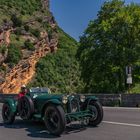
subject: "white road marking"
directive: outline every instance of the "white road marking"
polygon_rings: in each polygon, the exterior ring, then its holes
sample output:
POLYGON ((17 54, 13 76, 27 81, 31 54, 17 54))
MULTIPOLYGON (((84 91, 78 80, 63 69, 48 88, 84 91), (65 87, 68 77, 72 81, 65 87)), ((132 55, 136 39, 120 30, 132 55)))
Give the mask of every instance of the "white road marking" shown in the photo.
POLYGON ((140 127, 140 125, 136 124, 123 123, 117 122, 105 121, 102 122, 105 123, 117 125, 121 125, 128 126, 136 127, 140 127))
POLYGON ((128 107, 102 107, 105 109, 115 109, 128 110, 140 110, 140 108, 136 108, 128 107))

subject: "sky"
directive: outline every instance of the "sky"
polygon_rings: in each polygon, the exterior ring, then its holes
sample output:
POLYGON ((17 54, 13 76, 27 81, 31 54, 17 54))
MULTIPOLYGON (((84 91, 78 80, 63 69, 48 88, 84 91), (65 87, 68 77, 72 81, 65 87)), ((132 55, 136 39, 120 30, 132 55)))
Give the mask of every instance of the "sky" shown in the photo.
MULTIPOLYGON (((97 14, 100 9, 101 5, 103 4, 105 0, 50 0, 51 2, 51 11, 52 11, 55 18, 59 26, 67 33, 77 40, 79 40, 79 38, 83 33, 84 31, 87 27, 90 20, 94 20, 96 18, 97 14)), ((125 1, 127 4, 133 2, 140 3, 140 0, 125 0, 125 1)))

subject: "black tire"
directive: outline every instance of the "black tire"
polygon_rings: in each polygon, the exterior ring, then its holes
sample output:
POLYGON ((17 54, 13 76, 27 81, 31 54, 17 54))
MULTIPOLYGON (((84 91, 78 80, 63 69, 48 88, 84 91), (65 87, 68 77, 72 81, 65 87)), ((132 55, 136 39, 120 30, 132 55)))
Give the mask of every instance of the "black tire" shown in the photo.
POLYGON ((31 98, 27 96, 24 96, 20 98, 18 102, 18 112, 20 117, 24 120, 28 120, 32 118, 34 111, 34 104, 31 98))
POLYGON ((11 110, 10 105, 8 103, 4 103, 2 109, 2 114, 3 122, 6 124, 12 124, 15 120, 15 115, 11 110))
POLYGON ((44 117, 44 121, 47 129, 51 134, 56 135, 58 136, 62 134, 65 129, 66 125, 65 114, 63 108, 59 105, 51 105, 47 106, 47 107, 45 111, 44 117))
POLYGON ((93 118, 90 118, 89 121, 89 125, 92 126, 96 126, 101 123, 101 122, 103 118, 103 109, 101 104, 97 101, 91 101, 88 106, 88 109, 92 112, 94 112, 93 118))

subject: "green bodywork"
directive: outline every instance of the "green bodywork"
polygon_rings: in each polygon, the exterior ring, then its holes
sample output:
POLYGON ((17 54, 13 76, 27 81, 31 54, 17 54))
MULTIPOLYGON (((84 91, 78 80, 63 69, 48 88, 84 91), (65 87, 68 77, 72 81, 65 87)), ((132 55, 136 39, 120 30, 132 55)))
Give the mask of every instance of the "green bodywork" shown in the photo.
POLYGON ((17 109, 17 101, 13 100, 15 99, 8 98, 6 99, 5 99, 4 103, 7 103, 9 105, 12 112, 15 113, 17 109))
MULTIPOLYGON (((32 99, 34 106, 35 111, 33 115, 33 118, 41 119, 43 120, 45 109, 46 109, 48 105, 58 105, 62 106, 65 112, 65 118, 71 121, 81 120, 92 117, 94 114, 89 111, 86 107, 89 103, 90 101, 95 100, 93 101, 99 100, 94 96, 85 96, 85 101, 82 103, 80 100, 80 95, 70 95, 58 94, 56 95, 45 92, 30 92, 25 95, 32 99), (69 105, 73 99, 74 98, 76 98, 77 102, 78 102, 79 106, 76 111, 70 111, 72 110, 70 105, 69 105), (67 104, 65 104, 62 102, 63 98, 63 96, 67 96, 67 100, 68 100, 67 104), (81 109, 81 104, 84 104, 85 108, 83 109, 81 109)), ((14 99, 7 98, 6 100, 5 98, 5 102, 9 104, 11 109, 13 113, 16 113, 17 111, 18 101, 14 99)))
POLYGON ((62 103, 61 98, 62 100, 61 95, 56 95, 46 94, 48 93, 39 95, 38 94, 37 92, 37 96, 36 96, 36 92, 35 95, 36 97, 34 97, 33 98, 34 102, 34 106, 36 110, 36 113, 39 114, 43 114, 43 112, 47 105, 52 104, 58 105, 62 105, 62 103))

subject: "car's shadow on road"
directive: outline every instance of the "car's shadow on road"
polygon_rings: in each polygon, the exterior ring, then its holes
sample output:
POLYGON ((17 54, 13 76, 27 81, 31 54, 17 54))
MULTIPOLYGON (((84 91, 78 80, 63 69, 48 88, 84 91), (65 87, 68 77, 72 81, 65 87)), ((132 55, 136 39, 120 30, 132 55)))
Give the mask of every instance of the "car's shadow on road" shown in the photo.
MULTIPOLYGON (((3 127, 11 129, 25 129, 23 130, 27 131, 27 136, 35 138, 59 138, 59 136, 55 136, 50 134, 49 133, 46 129, 46 128, 43 122, 28 121, 18 120, 17 120, 13 123, 15 124, 9 125, 5 125, 4 123, 0 123, 0 128, 1 126, 3 127)), ((62 135, 68 135, 74 133, 78 133, 87 129, 87 127, 83 125, 77 124, 72 124, 68 126, 67 125, 66 129, 62 135)))
POLYGON ((49 131, 48 133, 43 123, 41 122, 30 121, 16 120, 13 124, 9 125, 3 124, 5 123, 0 123, 0 126, 2 126, 6 128, 13 129, 18 129, 16 130, 22 129, 27 132, 27 136, 37 138, 56 138, 59 136, 56 136, 49 134, 49 131))

